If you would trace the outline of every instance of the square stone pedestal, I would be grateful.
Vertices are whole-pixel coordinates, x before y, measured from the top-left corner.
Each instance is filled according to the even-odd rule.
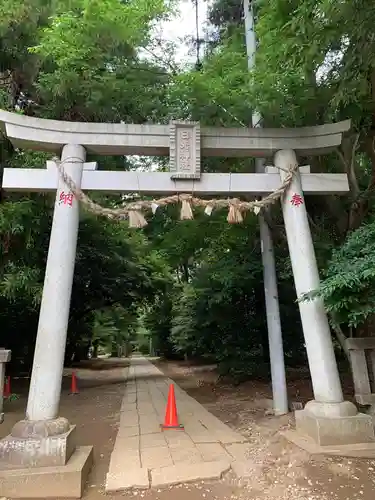
[[[317,444],[321,446],[332,446],[347,445],[363,443],[375,443],[375,437],[373,421],[370,415],[359,413],[353,416],[333,417],[328,418],[318,417],[305,410],[295,411],[296,428],[297,432],[310,438]]]
[[[76,428],[72,424],[68,432],[59,435],[40,438],[20,438],[9,435],[0,441],[0,470],[3,463],[14,468],[45,467],[58,466],[62,466],[66,464],[72,455],[75,449],[75,434]]]
[[[75,448],[75,426],[67,425],[68,431],[62,434],[52,435],[45,437],[17,437],[9,435],[0,441],[0,497],[21,498],[81,498],[85,483],[92,464],[92,446]]]
[[[0,472],[0,497],[13,498],[72,498],[77,499],[82,497],[87,477],[91,469],[93,456],[93,449],[90,445],[86,447],[77,447],[73,454],[70,458],[66,465],[51,467],[38,467],[23,469],[17,469],[3,468]]]

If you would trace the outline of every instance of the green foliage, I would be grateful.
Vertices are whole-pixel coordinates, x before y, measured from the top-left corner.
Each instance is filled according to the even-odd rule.
[[[368,78],[374,67],[374,43],[370,34],[375,12],[373,3],[367,0],[363,0],[335,2],[330,0],[295,0],[287,2],[280,0],[262,1],[257,2],[258,8],[257,32],[260,42],[256,60],[256,67],[252,74],[252,92],[258,108],[275,122],[293,126],[318,123],[350,117],[355,121],[355,125],[364,125],[363,119],[368,112],[368,107],[373,100]]]
[[[200,71],[187,70],[174,78],[169,95],[170,104],[174,117],[196,119],[207,125],[241,126],[248,124],[254,107],[263,114],[265,126],[304,126],[351,118],[360,135],[357,144],[354,136],[346,138],[339,156],[308,159],[314,171],[348,172],[351,185],[351,198],[344,200],[329,197],[309,200],[308,208],[320,268],[324,271],[333,249],[337,247],[321,292],[324,296],[328,309],[349,325],[361,323],[373,313],[371,251],[366,247],[369,256],[356,260],[355,272],[346,246],[351,244],[351,235],[345,243],[347,232],[356,228],[372,211],[372,193],[374,186],[375,156],[369,144],[373,144],[373,132],[368,128],[373,121],[374,52],[372,43],[371,24],[375,20],[374,7],[369,1],[341,2],[302,0],[285,1],[277,0],[255,2],[259,43],[254,70],[248,73],[240,2],[216,1],[211,6],[212,38]],[[213,217],[207,225],[207,238],[201,236],[201,219],[191,222],[187,236],[183,225],[178,229],[169,224],[162,226],[159,242],[166,250],[168,262],[175,271],[178,284],[173,287],[170,337],[177,352],[192,355],[213,355],[220,363],[221,369],[238,377],[262,370],[257,362],[260,356],[267,359],[260,255],[255,251],[256,264],[246,261],[249,250],[247,241],[239,233],[232,238],[239,253],[233,252],[223,219]],[[288,364],[303,360],[302,337],[286,241],[280,230],[282,220],[277,210],[272,210],[269,217],[275,242],[278,261],[279,292],[283,329],[289,333],[284,338]],[[216,160],[204,162],[205,171],[250,171],[252,162]],[[255,227],[250,225],[248,230],[254,242]],[[229,247],[230,251],[225,256],[221,251]],[[331,293],[334,280],[336,294]]]
[[[215,214],[211,222],[205,221],[206,231],[205,246],[189,265],[188,280],[174,285],[172,307],[158,316],[164,318],[164,328],[170,328],[170,335],[168,339],[177,354],[192,357],[206,357],[218,361],[221,374],[229,374],[238,381],[251,376],[265,376],[269,369],[267,338],[264,310],[264,293],[262,281],[262,271],[258,236],[249,241],[248,235],[255,233],[256,218],[250,216],[243,226],[229,226],[220,214]],[[293,302],[288,304],[289,295],[284,284],[281,295],[282,313],[285,307],[289,316],[288,327],[288,341],[285,342],[286,352],[295,358],[301,342],[297,308]],[[197,249],[200,241],[200,226],[203,233],[202,223],[198,218],[194,223],[194,228],[189,224],[190,239],[184,243],[182,237],[178,241],[180,248],[179,256],[187,258],[190,254],[185,252],[192,243],[191,238],[195,235]],[[172,262],[178,268],[172,253]]]
[[[149,345],[145,343],[141,343],[139,346],[139,351],[142,355],[146,356],[150,354],[149,349]]]
[[[320,289],[306,297],[307,299],[318,296],[323,299],[327,310],[332,313],[335,323],[356,327],[362,324],[375,313],[375,221],[373,220],[350,234],[344,244],[338,249],[334,251],[323,280]]]
[[[157,293],[149,308],[146,310],[144,320],[144,325],[153,342],[154,349],[157,354],[161,354],[168,357],[173,357],[174,351],[173,346],[170,340],[170,334],[172,318],[172,290],[169,290]]]
[[[135,339],[136,335],[135,327],[136,325],[136,309],[131,312],[126,310],[119,303],[108,308],[94,311],[94,320],[92,340],[92,344],[95,350],[101,348],[108,353],[125,354],[126,357],[131,353],[131,342]]]
[[[248,87],[249,79],[247,68],[247,61],[242,31],[237,29],[230,38],[225,39],[218,50],[207,56],[200,72],[187,71],[175,78],[174,84],[171,89],[171,102],[172,110],[182,118],[191,118],[200,121],[204,124],[220,126],[226,125],[239,126],[243,123],[251,123],[251,112]],[[181,101],[189,106],[183,106],[181,111]]]
[[[151,110],[150,101],[144,99],[144,95],[154,91],[154,98],[161,97],[158,85],[167,83],[168,79],[166,75],[140,60],[137,54],[138,48],[149,42],[151,25],[168,12],[168,4],[162,0],[135,0],[128,2],[117,0],[95,1],[77,0],[73,2],[60,2],[56,11],[50,20],[50,24],[41,31],[38,43],[29,49],[32,54],[36,54],[42,62],[42,68],[35,86],[41,98],[47,102],[53,102],[52,116],[67,117],[77,119],[112,121],[128,120],[139,115],[135,121],[144,121]],[[153,88],[148,85],[153,81],[158,84]],[[115,103],[111,107],[107,106],[110,102]]]
[[[152,29],[156,22],[169,15],[172,3],[146,0],[123,2],[119,0],[93,1],[53,1],[31,0],[20,2],[2,2],[0,21],[2,79],[0,87],[0,100],[2,107],[42,117],[58,119],[144,122],[166,112],[162,107],[170,77],[161,63],[157,65],[140,57],[140,50],[152,42]],[[165,265],[149,246],[143,235],[129,230],[125,224],[93,217],[83,211],[81,217],[69,323],[66,357],[67,362],[87,355],[90,344],[115,344],[130,340],[134,334],[138,307],[151,299],[167,278],[164,272]],[[13,349],[12,362],[29,370],[34,346],[54,202],[50,194],[5,195],[0,211],[0,244],[1,248],[0,283],[1,324],[0,345]],[[44,153],[14,150],[6,140],[1,145],[1,167],[43,167],[50,156]],[[127,168],[132,164],[123,158],[99,158],[100,166],[110,169]],[[119,203],[119,198],[94,195],[97,202],[113,206]]]

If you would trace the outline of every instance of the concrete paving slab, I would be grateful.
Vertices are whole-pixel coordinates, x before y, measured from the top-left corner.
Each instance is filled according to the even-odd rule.
[[[140,445],[142,449],[152,448],[157,447],[163,447],[168,446],[166,439],[164,434],[159,431],[158,432],[153,434],[141,435],[140,440]]]
[[[126,393],[125,396],[125,402],[128,404],[132,404],[136,403],[137,397],[137,393],[133,392],[129,393]]]
[[[152,487],[159,487],[176,484],[190,482],[194,482],[199,480],[220,479],[224,474],[230,470],[231,466],[229,462],[221,461],[219,462],[204,462],[197,464],[185,465],[187,464],[181,464],[163,468],[155,469],[151,472],[151,481]]]
[[[219,442],[215,432],[213,431],[209,432],[206,428],[201,425],[200,422],[188,422],[185,426],[185,431],[195,443],[202,443]]]
[[[140,448],[140,441],[139,436],[126,437],[122,437],[118,435],[117,434],[117,438],[115,442],[114,449],[118,448],[124,451],[125,452],[127,452],[131,450],[139,450]]]
[[[142,402],[148,402],[150,399],[150,394],[147,392],[137,392],[137,401]]]
[[[204,461],[218,461],[222,460],[224,455],[229,462],[233,457],[227,453],[227,452],[220,443],[198,443],[196,446],[202,456]]]
[[[192,445],[191,447],[178,447],[170,449],[171,456],[174,464],[177,465],[181,463],[184,464],[191,464],[200,463],[204,461],[202,455],[196,446]]]
[[[137,468],[127,468],[124,463],[123,466],[120,470],[112,471],[107,474],[106,483],[105,489],[106,493],[112,493],[129,489],[148,489],[150,485],[148,472],[147,469]]]
[[[140,454],[138,449],[125,450],[119,447],[115,447],[111,455],[110,469],[113,471],[115,468],[120,469],[127,469],[130,463],[130,468],[141,468]]]
[[[125,394],[132,394],[137,392],[135,383],[134,385],[129,385],[126,387]]]
[[[163,447],[158,447],[143,449],[141,449],[141,464],[143,468],[151,469],[151,470],[155,468],[172,466],[173,462],[170,450],[167,445]]]
[[[140,432],[142,435],[147,434],[153,434],[159,432],[160,432],[160,424],[159,424],[154,421],[152,421],[147,424],[144,424],[144,425],[140,427]]]
[[[128,373],[129,392],[125,387],[118,434],[112,454],[107,478],[106,491],[110,492],[138,488],[156,487],[199,480],[219,478],[234,465],[233,469],[245,473],[247,468],[239,466],[245,461],[246,441],[242,435],[234,431],[210,413],[201,405],[174,383],[179,421],[185,426],[183,430],[162,430],[160,426],[164,420],[169,389],[172,381],[146,359],[141,357],[133,357]]]
[[[155,409],[153,404],[151,402],[149,403],[144,403],[140,402],[137,407],[138,414],[141,415],[148,415],[154,413]]]
[[[165,431],[164,433],[164,437],[167,442],[170,449],[181,447],[179,448],[194,446],[194,442],[189,435],[184,432],[179,432]]]
[[[138,436],[140,433],[139,425],[131,427],[123,426],[120,425],[118,432],[118,437],[123,438],[127,437],[131,437]]]
[[[139,425],[141,429],[144,427],[150,426],[152,424],[158,427],[159,429],[160,425],[160,422],[156,412],[153,412],[145,416],[144,414],[139,415]]]
[[[120,411],[123,412],[137,412],[137,405],[134,403],[128,403],[126,399],[124,399],[122,403]]]
[[[123,427],[137,427],[140,425],[140,421],[139,415],[135,412],[124,412],[121,414],[120,421],[120,426]]]

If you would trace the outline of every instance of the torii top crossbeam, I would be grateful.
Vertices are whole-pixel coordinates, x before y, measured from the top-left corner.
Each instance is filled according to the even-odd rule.
[[[65,144],[79,144],[85,147],[88,152],[103,155],[133,155],[158,156],[169,155],[171,137],[178,126],[185,127],[189,124],[182,122],[173,122],[169,125],[147,125],[71,122],[36,118],[0,110],[0,125],[3,131],[16,147],[59,153]],[[292,149],[301,155],[318,155],[329,152],[342,143],[342,134],[350,129],[350,120],[337,123],[311,127],[271,129],[263,128],[202,128],[200,132],[201,140],[201,151],[203,156],[248,157],[270,157],[277,151],[283,149]],[[193,122],[194,131],[199,132],[199,124]]]
[[[102,155],[170,155],[170,173],[154,172],[104,172],[85,168],[82,179],[82,189],[109,192],[138,192],[156,194],[190,192],[207,194],[263,194],[273,192],[280,184],[280,176],[276,173],[254,174],[200,174],[201,156],[246,157],[272,158],[277,151],[284,149],[294,150],[298,156],[327,154],[341,144],[343,133],[350,129],[350,120],[314,127],[270,129],[248,128],[200,128],[199,123],[173,121],[168,125],[147,125],[71,122],[36,118],[0,110],[0,128],[15,147],[60,154],[66,144],[83,146],[87,152]],[[4,169],[3,189],[10,191],[56,191],[58,174],[54,165],[49,164],[49,169]],[[311,174],[301,170],[303,192],[310,194],[344,193],[349,190],[346,174]]]

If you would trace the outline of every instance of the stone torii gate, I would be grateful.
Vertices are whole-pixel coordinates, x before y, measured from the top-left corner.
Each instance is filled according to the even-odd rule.
[[[139,193],[153,195],[184,193],[233,196],[244,194],[258,196],[266,195],[278,189],[290,166],[297,163],[297,157],[326,154],[341,144],[342,136],[350,127],[350,122],[296,129],[267,129],[201,128],[197,123],[173,122],[169,125],[136,125],[65,122],[41,119],[0,111],[0,125],[4,134],[16,148],[45,151],[60,155],[66,173],[79,189],[116,193]],[[0,496],[22,497],[49,496],[79,497],[82,492],[82,479],[88,472],[92,454],[91,447],[75,448],[74,427],[65,419],[58,416],[65,347],[79,223],[79,204],[59,174],[54,161],[47,162],[47,168],[23,169],[5,168],[3,178],[3,189],[12,192],[23,191],[56,192],[55,204],[26,417],[15,425],[10,434],[0,442]],[[369,443],[375,440],[372,417],[359,413],[354,404],[344,400],[327,318],[322,301],[317,299],[299,304],[315,399],[308,402],[303,410],[296,412],[296,428],[299,433],[321,446]],[[295,174],[281,202],[293,271],[297,297],[319,287],[319,276],[303,194],[343,194],[349,191],[346,174],[314,174],[302,166]],[[85,162],[87,152],[102,155],[170,155],[170,173],[96,171],[96,163]],[[218,174],[200,173],[200,155],[209,156],[273,158],[273,166],[264,174]],[[60,482],[65,473],[70,476],[65,483]],[[56,476],[60,478],[57,487]]]

